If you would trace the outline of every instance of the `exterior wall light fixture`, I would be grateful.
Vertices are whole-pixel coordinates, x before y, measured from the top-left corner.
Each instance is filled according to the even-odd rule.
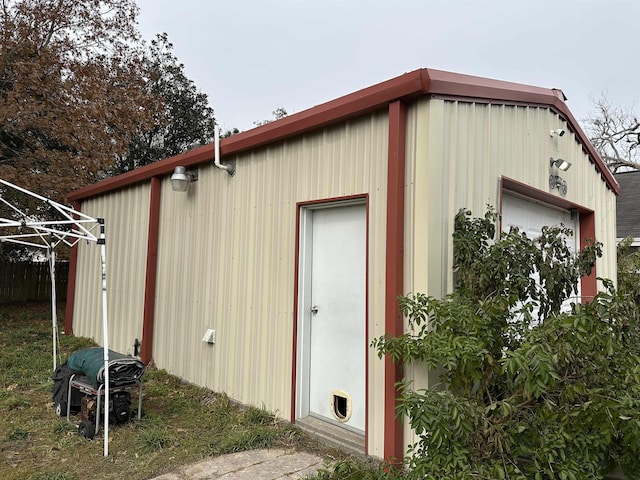
[[[559,175],[552,173],[549,177],[549,185],[550,189],[558,188],[557,189],[563,196],[566,195],[568,189],[566,180],[562,179]],[[571,167],[571,163],[563,159],[553,159],[551,156],[549,163],[551,169],[556,168],[562,171],[567,171]]]
[[[551,156],[550,161],[550,167],[555,167],[562,171],[566,171],[570,168],[572,164],[566,160],[562,159],[556,159],[554,160]]]
[[[173,191],[180,192],[187,192],[189,188],[190,183],[198,180],[198,176],[197,171],[187,171],[186,167],[180,166],[176,166],[172,175],[170,179]]]

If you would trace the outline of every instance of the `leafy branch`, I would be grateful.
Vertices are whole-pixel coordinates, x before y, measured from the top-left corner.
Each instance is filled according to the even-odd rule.
[[[407,381],[398,385],[399,399],[397,413],[407,419],[418,440],[408,451],[406,478],[434,479],[600,479],[617,464],[621,466],[630,480],[640,478],[640,334],[638,304],[625,290],[616,291],[610,281],[601,278],[604,288],[590,303],[567,306],[563,303],[573,292],[581,275],[589,273],[602,248],[595,240],[577,254],[566,247],[567,228],[545,228],[540,238],[531,239],[515,228],[496,238],[497,215],[490,209],[483,218],[474,218],[464,209],[455,218],[454,247],[455,292],[438,299],[419,293],[399,298],[400,309],[409,322],[406,333],[397,337],[382,336],[371,342],[380,356],[388,355],[394,362],[405,365],[421,361],[441,380],[440,387],[417,391]]]

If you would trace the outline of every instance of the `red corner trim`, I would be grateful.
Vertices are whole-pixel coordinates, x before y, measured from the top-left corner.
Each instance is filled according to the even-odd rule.
[[[406,129],[406,104],[397,100],[389,105],[389,136],[388,159],[387,201],[386,252],[385,329],[386,334],[390,336],[400,336],[403,332],[403,318],[398,305],[397,297],[403,293],[404,203]],[[385,357],[384,404],[384,458],[390,461],[397,462],[402,461],[404,454],[403,425],[396,416],[397,396],[396,383],[402,379],[402,368],[392,362],[389,357]]]
[[[148,236],[145,282],[145,293],[143,311],[142,342],[141,349],[141,359],[145,364],[149,364],[153,357],[153,337],[155,318],[155,305],[159,232],[160,203],[161,181],[160,177],[152,177],[150,188],[150,202]]]
[[[595,215],[593,211],[580,212],[580,245],[583,249],[586,245],[586,241],[595,239]],[[583,299],[583,303],[590,302],[597,293],[597,273],[596,275],[597,261],[590,274],[581,278],[581,295]]]
[[[75,296],[75,290],[77,266],[78,245],[76,244],[71,248],[70,253],[67,291],[65,311],[65,320],[64,335],[73,335],[73,316]],[[80,211],[81,202],[77,201],[73,203],[73,210]]]

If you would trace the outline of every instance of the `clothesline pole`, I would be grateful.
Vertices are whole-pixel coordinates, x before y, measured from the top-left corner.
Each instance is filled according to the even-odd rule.
[[[103,345],[105,398],[104,405],[104,456],[108,457],[109,416],[109,406],[110,402],[109,395],[110,386],[109,373],[109,361],[107,307],[107,293],[106,270],[106,250],[105,229],[104,218],[97,219],[100,226],[100,235],[97,243],[100,245],[101,270],[102,286],[102,305],[103,327]]]
[[[57,341],[58,335],[57,326],[56,295],[55,263],[55,251],[49,246],[48,253],[48,259],[50,272],[51,286],[51,299],[52,321],[52,342],[53,364],[53,371],[55,371],[57,367]]]

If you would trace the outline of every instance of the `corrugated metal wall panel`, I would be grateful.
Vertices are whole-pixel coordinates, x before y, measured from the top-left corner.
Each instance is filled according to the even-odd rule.
[[[237,156],[237,174],[233,178],[209,165],[199,167],[199,178],[187,194],[172,192],[167,178],[162,184],[155,327],[153,356],[157,365],[191,382],[224,392],[241,402],[265,407],[288,419],[291,407],[294,289],[297,203],[369,193],[369,309],[370,337],[382,335],[384,326],[384,298],[387,150],[388,129],[386,113],[380,113]],[[369,360],[371,401],[369,418],[382,420],[382,406],[376,401],[382,394],[382,364],[372,352]],[[200,341],[207,328],[215,328],[217,339],[214,346]],[[382,434],[380,425],[373,452],[382,452]]]
[[[108,299],[107,308],[109,323],[109,343],[111,348],[122,353],[133,354],[134,338],[142,339],[142,324],[149,207],[149,185],[144,184],[83,202],[81,210],[88,215],[105,219],[107,293]],[[100,270],[100,248],[96,244],[81,242],[79,246],[73,329],[75,335],[92,338],[101,344],[103,338],[102,321],[102,290]],[[98,236],[99,232],[93,232]]]
[[[566,199],[596,212],[596,238],[604,243],[604,254],[597,264],[597,275],[615,279],[615,195],[609,191],[573,134],[568,131],[563,137],[550,136],[549,130],[566,126],[562,119],[548,109],[537,107],[497,105],[437,99],[422,99],[411,107],[408,124],[407,174],[405,256],[405,287],[407,292],[420,292],[439,297],[452,290],[452,237],[454,216],[460,208],[470,209],[475,216],[482,216],[490,204],[499,211],[500,177],[504,176],[558,196],[558,190],[549,188],[549,157],[566,159],[572,163],[571,169],[560,174],[569,184]],[[436,374],[428,375],[422,366],[417,365],[406,369],[407,379],[415,381],[416,388],[423,388],[438,381]],[[410,444],[416,440],[407,424],[404,436]]]

